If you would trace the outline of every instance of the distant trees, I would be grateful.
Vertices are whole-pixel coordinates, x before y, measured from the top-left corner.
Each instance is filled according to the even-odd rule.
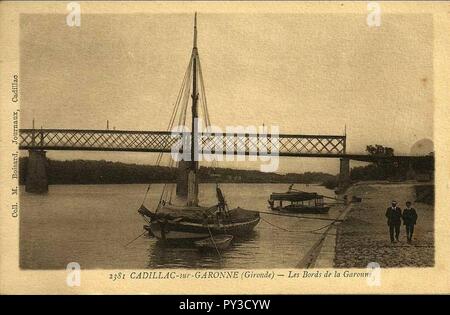
[[[370,164],[370,165],[352,168],[350,174],[351,180],[359,181],[374,180],[385,180],[389,177],[389,173],[386,169],[375,164]]]
[[[370,145],[366,146],[366,153],[367,151],[369,155],[380,156],[394,156],[394,149],[389,147],[387,147],[380,145],[376,144],[374,145]]]
[[[326,180],[322,183],[322,187],[323,186],[329,189],[336,189],[334,188],[338,187],[339,181],[338,176],[333,176],[333,177]]]
[[[381,159],[375,162],[374,162],[369,165],[365,166],[352,168],[350,174],[351,180],[384,180],[392,178],[400,179],[406,176],[406,170],[404,167],[397,164],[391,159]],[[366,151],[369,155],[376,156],[382,156],[387,157],[394,156],[394,149],[392,148],[377,144],[373,145],[366,145]]]
[[[178,175],[178,169],[161,166],[130,164],[102,160],[98,161],[88,160],[81,160],[61,161],[48,159],[48,179],[50,184],[123,184],[140,183],[163,182],[175,182]],[[200,181],[206,182],[267,183],[320,183],[334,178],[335,176],[326,173],[318,172],[307,172],[302,174],[292,173],[285,174],[269,173],[265,173],[254,170],[242,170],[226,168],[220,168],[200,167],[199,171]],[[20,158],[19,169],[20,183],[25,184],[28,158]]]
[[[131,164],[101,160],[99,161],[83,160],[59,161],[48,159],[48,179],[50,184],[117,184],[138,183],[161,182],[166,182],[175,181],[177,176],[177,170],[168,167]],[[26,167],[28,158],[21,158],[19,166],[20,178],[20,183],[23,184],[25,183],[27,168]]]

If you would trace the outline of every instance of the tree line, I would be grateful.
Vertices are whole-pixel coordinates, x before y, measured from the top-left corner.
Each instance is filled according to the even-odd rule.
[[[419,173],[432,173],[434,170],[434,160],[428,160],[408,162],[409,161],[400,162],[389,159],[377,161],[366,166],[351,168],[350,177],[352,181],[377,180],[403,180],[407,179],[410,168]],[[369,155],[376,156],[394,157],[394,148],[386,147],[381,145],[376,144],[366,146],[366,151]],[[431,151],[429,155],[434,155]]]
[[[101,160],[68,160],[64,161],[47,159],[47,174],[49,184],[120,184],[176,182],[178,174],[178,169],[162,166],[134,164]],[[245,170],[226,168],[199,167],[199,177],[201,182],[215,182],[254,183],[321,183],[336,177],[333,175],[321,172],[306,172],[301,174],[293,173],[282,174],[274,173],[266,173],[255,170]],[[21,157],[19,163],[19,180],[20,184],[24,184],[26,180],[28,157]]]
[[[49,184],[118,184],[176,182],[178,174],[178,169],[169,167],[137,164],[131,164],[101,160],[70,160],[64,161],[48,159],[47,171]],[[271,173],[266,173],[255,170],[245,170],[225,168],[200,167],[199,172],[200,182],[264,183],[318,183],[330,189],[338,187],[338,176],[321,172],[289,173],[285,174]],[[406,179],[409,167],[407,163],[399,164],[392,160],[386,159],[364,166],[352,168],[350,172],[351,181],[380,180],[402,180]],[[394,156],[394,149],[377,144],[367,146],[366,151],[369,155],[388,156]],[[28,157],[21,157],[19,163],[19,183],[24,185],[26,177]],[[412,167],[418,172],[432,172],[434,168],[434,162],[415,162]]]

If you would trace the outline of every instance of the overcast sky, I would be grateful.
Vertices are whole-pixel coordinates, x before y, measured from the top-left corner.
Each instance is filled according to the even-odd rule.
[[[277,125],[282,133],[309,134],[342,134],[347,125],[347,153],[362,153],[367,144],[380,144],[393,147],[397,153],[408,153],[415,142],[424,138],[432,139],[433,127],[433,28],[431,15],[383,15],[381,27],[367,27],[365,15],[339,14],[316,15],[234,14],[204,14],[198,13],[198,44],[212,124],[222,127],[233,125]],[[30,128],[34,116],[38,127],[63,128],[105,129],[107,119],[116,129],[133,130],[165,130],[191,53],[193,14],[159,15],[82,15],[81,27],[67,27],[65,15],[24,15],[21,21],[21,128]],[[48,152],[50,158],[65,159],[82,158],[115,160],[140,163],[152,163],[156,154],[89,152]],[[325,171],[338,173],[338,160],[282,158],[279,172]],[[239,163],[221,164],[228,167],[258,167],[259,163]]]

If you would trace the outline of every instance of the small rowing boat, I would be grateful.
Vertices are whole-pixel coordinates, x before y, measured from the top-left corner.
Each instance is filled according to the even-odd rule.
[[[197,241],[194,242],[195,246],[199,248],[200,249],[225,249],[229,247],[233,239],[233,235],[220,234],[219,235],[215,235],[211,237],[207,238]]]

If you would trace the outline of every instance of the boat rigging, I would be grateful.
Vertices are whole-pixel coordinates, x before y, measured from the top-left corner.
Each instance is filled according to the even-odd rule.
[[[191,122],[190,145],[190,159],[175,163],[173,159],[169,159],[169,166],[188,165],[187,186],[187,197],[183,205],[175,205],[172,198],[173,186],[164,185],[162,194],[155,210],[151,211],[144,205],[151,183],[148,188],[141,206],[138,211],[148,223],[145,228],[153,236],[161,240],[175,242],[196,241],[209,238],[213,239],[218,235],[231,235],[231,237],[217,237],[218,240],[227,240],[223,243],[229,243],[228,240],[235,236],[249,234],[260,221],[260,216],[258,211],[237,208],[229,209],[223,193],[220,188],[216,186],[218,203],[210,206],[201,206],[199,200],[198,130],[199,104],[202,110],[203,117],[208,128],[210,123],[203,77],[197,43],[197,14],[194,16],[194,28],[193,47],[189,63],[169,123],[168,130],[172,129],[175,121],[178,116],[178,126],[184,126],[186,122],[187,111],[189,96],[191,97]],[[162,161],[162,153],[158,156],[157,163]]]

